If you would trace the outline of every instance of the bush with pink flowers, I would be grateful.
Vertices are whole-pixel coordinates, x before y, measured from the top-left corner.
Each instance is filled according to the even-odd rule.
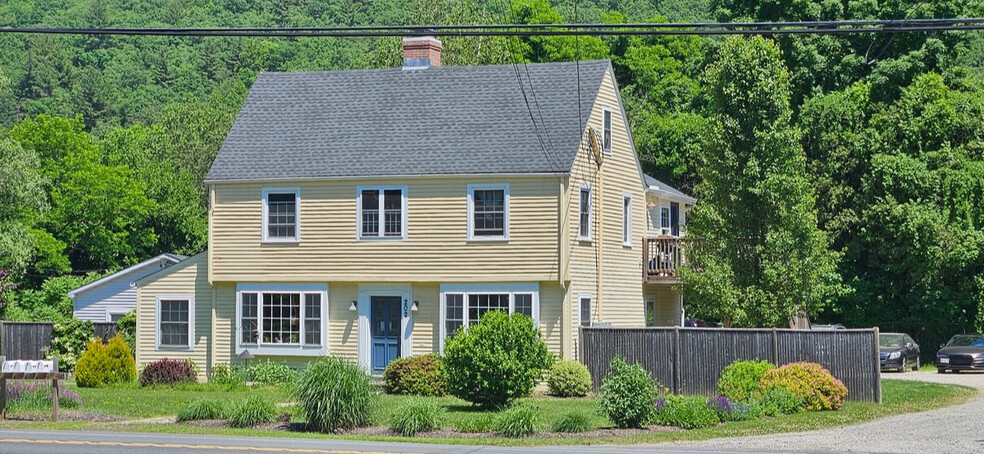
[[[838,410],[846,399],[848,391],[844,384],[819,364],[806,362],[797,362],[788,364],[778,368],[767,371],[760,381],[760,387],[763,391],[773,388],[780,388],[788,391],[803,401],[805,410],[810,411]]]

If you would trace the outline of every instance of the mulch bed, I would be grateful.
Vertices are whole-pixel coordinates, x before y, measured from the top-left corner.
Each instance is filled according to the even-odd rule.
[[[120,417],[98,413],[78,411],[63,411],[59,411],[59,421],[107,422],[115,422],[122,421],[125,419]],[[51,414],[49,410],[48,412],[26,412],[6,415],[8,420],[32,421],[51,421]]]
[[[650,426],[639,429],[604,428],[578,433],[567,433],[539,432],[529,437],[542,438],[598,438],[617,437],[682,430],[678,428],[663,426]],[[463,439],[486,438],[498,438],[503,436],[496,432],[480,432],[476,433],[464,432],[454,429],[446,428],[439,430],[419,433],[416,438],[458,438]],[[336,433],[343,435],[384,436],[397,436],[388,427],[380,426],[369,426]],[[308,432],[306,424],[298,422],[280,422],[257,425],[254,429],[297,432]],[[224,420],[203,420],[199,421],[189,421],[184,424],[201,427],[216,428],[229,428],[229,424]]]

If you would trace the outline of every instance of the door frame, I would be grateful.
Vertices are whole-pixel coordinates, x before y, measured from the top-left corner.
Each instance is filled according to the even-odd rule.
[[[412,355],[412,292],[411,285],[406,284],[396,285],[385,285],[381,284],[367,285],[358,285],[358,364],[367,371],[372,371],[371,350],[371,332],[370,328],[371,316],[371,296],[396,296],[401,298],[400,357],[404,358]]]

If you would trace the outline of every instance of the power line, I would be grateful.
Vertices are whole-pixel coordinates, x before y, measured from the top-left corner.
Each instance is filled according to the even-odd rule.
[[[414,36],[623,36],[672,35],[777,35],[800,34],[852,34],[984,30],[984,18],[943,18],[933,19],[770,22],[703,23],[664,23],[586,24],[569,23],[561,24],[498,24],[474,25],[394,26],[321,27],[213,28],[68,28],[12,27],[0,28],[0,33],[13,34],[57,34],[80,35],[226,37],[391,37]]]

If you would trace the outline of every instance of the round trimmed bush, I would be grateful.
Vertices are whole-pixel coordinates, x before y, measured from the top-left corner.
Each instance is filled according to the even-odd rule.
[[[540,423],[540,417],[538,409],[531,405],[516,405],[500,413],[496,419],[495,424],[495,428],[505,436],[511,438],[519,438],[531,435],[535,433]]]
[[[468,327],[468,331],[458,331],[454,337],[447,340],[444,349],[444,367],[448,390],[452,395],[486,408],[502,408],[515,399],[528,396],[543,376],[543,371],[551,365],[553,359],[531,317],[519,314],[509,315],[501,311],[489,311],[482,316],[479,323]]]
[[[189,404],[180,410],[177,416],[177,422],[181,422],[197,420],[207,420],[222,419],[225,414],[224,403],[218,399],[210,398],[204,398],[195,401]]]
[[[417,433],[431,431],[440,428],[441,423],[445,416],[445,410],[435,402],[421,399],[409,399],[400,405],[394,413],[390,426],[391,431],[398,434],[409,437],[414,437]]]
[[[191,360],[176,360],[166,358],[147,364],[144,368],[140,375],[139,381],[142,386],[169,385],[185,382],[193,382],[197,380],[196,368]]]
[[[369,425],[376,403],[376,398],[370,376],[356,364],[338,357],[326,357],[308,364],[301,372],[292,390],[307,418],[308,424],[316,430],[327,433]]]
[[[610,364],[609,370],[602,382],[601,389],[601,400],[602,410],[618,428],[638,428],[647,423],[652,416],[655,409],[654,404],[659,394],[659,386],[642,366],[638,364],[629,365],[620,357],[615,357]]]
[[[555,362],[548,371],[546,379],[550,394],[560,397],[581,397],[586,395],[592,384],[591,376],[586,366],[576,361],[571,360]]]
[[[133,381],[136,374],[134,359],[131,351],[124,341],[118,335],[111,339],[108,345],[102,343],[101,339],[96,338],[88,342],[86,350],[79,359],[76,365],[76,384],[80,387],[94,387],[108,384]]]
[[[253,395],[234,403],[229,410],[227,416],[227,420],[231,427],[241,428],[252,427],[260,424],[273,422],[277,420],[278,412],[274,403],[258,396]]]
[[[443,396],[446,388],[443,372],[443,361],[439,354],[428,354],[404,358],[400,358],[393,361],[388,365],[383,374],[384,388],[388,393],[427,396]]]
[[[760,392],[759,383],[766,372],[775,368],[776,366],[766,361],[752,360],[748,361],[737,361],[730,364],[724,369],[718,382],[718,392],[732,401],[737,402],[746,402],[759,396]]]
[[[817,363],[801,362],[795,362],[766,372],[760,382],[760,389],[781,388],[787,390],[801,400],[806,411],[838,410],[846,399],[848,391],[842,382],[831,375],[829,371]]]

